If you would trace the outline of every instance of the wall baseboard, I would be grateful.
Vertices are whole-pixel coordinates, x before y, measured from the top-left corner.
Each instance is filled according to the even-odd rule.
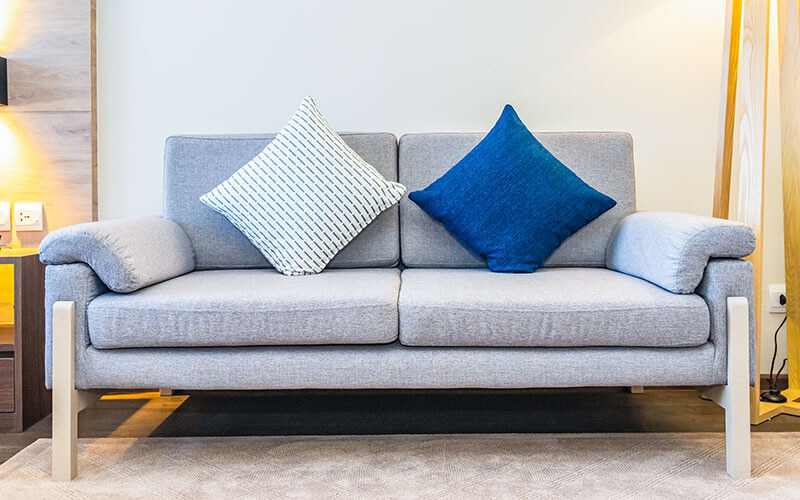
[[[782,374],[778,376],[778,388],[781,390],[785,390],[788,386],[788,374]],[[769,374],[761,374],[760,379],[760,386],[762,390],[768,390],[768,384]]]

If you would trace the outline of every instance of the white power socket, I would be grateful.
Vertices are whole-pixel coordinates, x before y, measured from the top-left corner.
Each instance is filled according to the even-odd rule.
[[[17,231],[43,231],[43,214],[42,203],[15,203],[14,208],[15,226]]]
[[[786,289],[785,284],[771,284],[769,287],[769,309],[770,313],[785,313],[786,311],[785,301],[781,305],[781,296],[786,297]]]
[[[11,231],[11,203],[3,201],[4,202],[0,202],[0,231]]]

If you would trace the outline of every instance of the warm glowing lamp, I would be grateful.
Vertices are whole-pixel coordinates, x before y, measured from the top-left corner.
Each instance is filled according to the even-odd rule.
[[[0,105],[4,106],[8,106],[8,88],[7,67],[7,63],[6,58],[0,57]]]

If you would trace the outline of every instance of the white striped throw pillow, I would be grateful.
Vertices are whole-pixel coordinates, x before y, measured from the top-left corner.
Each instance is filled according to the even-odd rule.
[[[290,121],[258,155],[215,188],[200,198],[202,202],[226,217],[254,244],[277,270],[286,275],[306,275],[320,273],[333,257],[382,212],[399,201],[405,191],[404,185],[386,180],[376,169],[361,158],[331,128],[310,97],[306,97]]]

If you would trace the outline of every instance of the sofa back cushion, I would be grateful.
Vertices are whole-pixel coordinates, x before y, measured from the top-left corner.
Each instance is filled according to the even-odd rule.
[[[254,268],[272,267],[253,244],[232,224],[223,216],[200,202],[199,197],[215,187],[258,154],[274,138],[274,134],[259,135],[230,135],[174,136],[167,139],[165,153],[164,196],[164,216],[178,223],[185,231],[194,247],[197,269]],[[391,267],[399,262],[399,230],[398,207],[394,206],[384,212],[333,258],[328,268]],[[359,155],[378,170],[388,180],[397,182],[397,138],[391,133],[341,133],[342,138]]]
[[[545,267],[575,266],[588,267],[601,267],[605,266],[606,248],[615,226],[626,216],[635,211],[635,193],[632,138],[629,134],[619,132],[595,133],[558,132],[554,133],[535,133],[536,138],[556,157],[592,187],[616,200],[616,206],[568,238],[544,263]],[[434,221],[406,196],[400,201],[401,251],[403,265],[410,267],[476,268],[487,266],[485,261],[469,252],[440,224]],[[486,133],[427,133],[403,135],[399,144],[399,181],[407,187],[408,192],[423,189],[446,172],[463,157],[484,137]]]

